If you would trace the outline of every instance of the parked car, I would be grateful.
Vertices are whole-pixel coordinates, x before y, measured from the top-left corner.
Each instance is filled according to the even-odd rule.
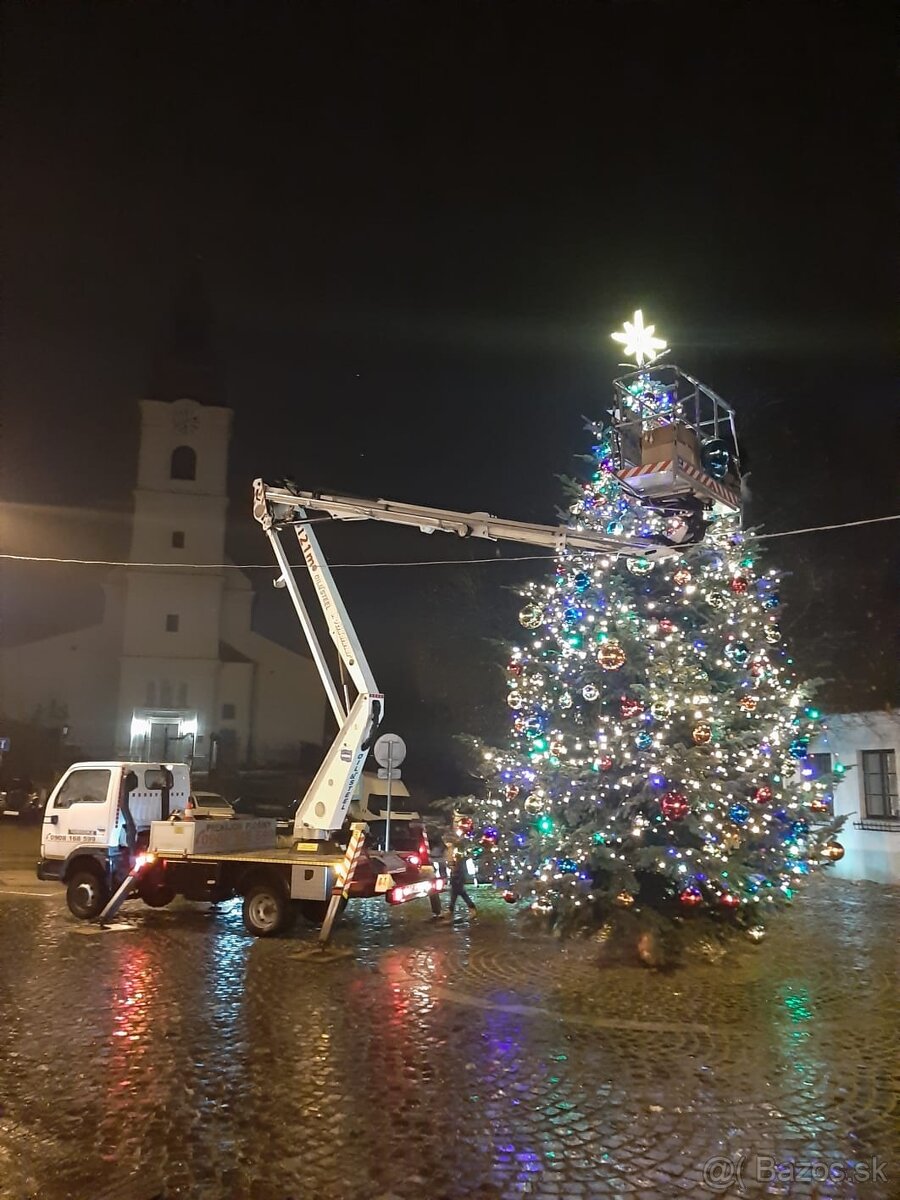
[[[220,794],[207,791],[193,791],[190,796],[194,818],[206,818],[225,819],[232,818],[237,815],[234,806]]]
[[[44,799],[27,777],[14,777],[5,780],[0,788],[0,817],[16,819],[24,823],[39,823],[42,818]]]
[[[249,794],[240,796],[234,801],[233,810],[235,816],[251,816],[275,819],[277,833],[281,836],[289,836],[292,832],[294,816],[299,800],[295,797],[288,800],[277,798]]]

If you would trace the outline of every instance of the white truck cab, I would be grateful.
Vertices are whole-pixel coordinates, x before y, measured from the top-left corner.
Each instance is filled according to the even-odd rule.
[[[52,790],[44,810],[38,878],[62,881],[83,899],[83,906],[94,910],[120,874],[127,874],[129,855],[147,846],[152,821],[167,820],[171,814],[186,808],[190,794],[189,768],[184,764],[109,761],[80,762],[70,767]],[[97,880],[97,887],[83,882],[72,889],[72,880],[85,878]],[[133,846],[129,847],[128,813],[133,823]]]

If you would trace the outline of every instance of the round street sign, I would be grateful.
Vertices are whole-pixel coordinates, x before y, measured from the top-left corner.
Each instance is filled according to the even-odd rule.
[[[391,767],[398,767],[404,761],[406,754],[406,746],[404,741],[399,735],[391,734],[384,734],[378,738],[374,746],[373,751],[376,760],[380,766],[387,768],[390,760]]]

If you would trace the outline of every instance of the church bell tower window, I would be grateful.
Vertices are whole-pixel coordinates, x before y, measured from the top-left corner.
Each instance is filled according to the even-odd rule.
[[[192,447],[185,445],[180,445],[172,451],[170,466],[170,478],[174,480],[196,480],[196,452]]]

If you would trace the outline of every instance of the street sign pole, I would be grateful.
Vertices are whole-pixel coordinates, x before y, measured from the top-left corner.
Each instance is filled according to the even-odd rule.
[[[391,791],[393,767],[393,742],[389,742],[387,749],[387,793],[386,816],[385,845],[385,851],[389,853],[390,847],[391,798]]]
[[[402,738],[395,734],[384,734],[377,740],[373,749],[374,756],[382,769],[379,773],[379,778],[385,778],[387,782],[386,796],[387,802],[385,817],[386,821],[384,851],[390,851],[390,829],[392,798],[392,782],[394,777],[400,777],[400,767],[406,757],[406,745]]]

